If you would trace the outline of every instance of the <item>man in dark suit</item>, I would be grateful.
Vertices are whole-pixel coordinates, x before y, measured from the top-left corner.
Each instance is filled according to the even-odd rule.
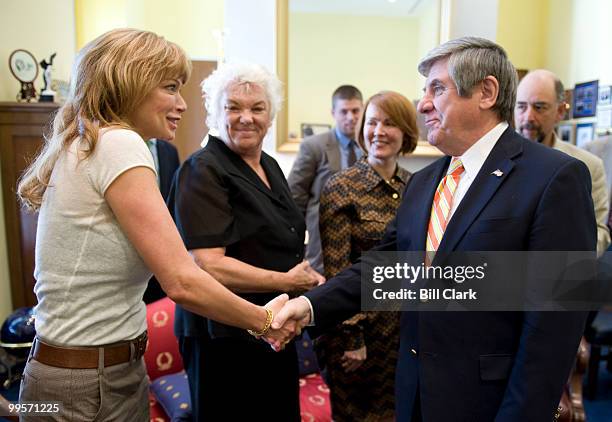
[[[585,164],[571,157],[522,138],[508,124],[512,119],[517,80],[516,73],[504,50],[495,43],[481,38],[467,37],[447,42],[433,49],[419,64],[419,72],[427,78],[423,96],[417,109],[425,115],[429,142],[447,155],[413,175],[406,188],[402,203],[382,242],[375,249],[381,251],[437,251],[436,256],[455,251],[594,251],[596,246],[596,225],[590,193],[590,177]],[[401,321],[400,356],[396,373],[397,421],[443,421],[488,422],[545,421],[553,419],[584,328],[585,312],[403,312]],[[360,310],[361,266],[358,262],[325,284],[289,302],[276,317],[273,327],[285,325],[290,331],[292,321],[309,322],[318,331],[327,329]],[[445,197],[446,209],[440,204]]]
[[[167,200],[170,190],[172,180],[175,172],[179,165],[179,159],[177,149],[173,145],[166,141],[162,140],[153,139],[146,142],[152,154],[155,164],[157,172],[157,180],[163,199]],[[155,277],[151,277],[143,297],[143,301],[147,304],[160,299],[166,296],[159,283]]]
[[[301,144],[300,149],[288,178],[288,183],[294,200],[298,207],[305,215],[308,237],[305,257],[314,269],[323,275],[323,263],[319,230],[319,201],[322,190],[326,183],[332,175],[352,165],[361,155],[361,151],[355,140],[355,131],[363,110],[362,94],[357,88],[351,85],[342,85],[335,90],[332,96],[332,108],[331,113],[335,122],[335,127],[327,132],[305,138]]]

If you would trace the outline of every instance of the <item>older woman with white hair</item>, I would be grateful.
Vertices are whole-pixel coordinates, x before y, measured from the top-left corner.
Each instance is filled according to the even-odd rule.
[[[276,77],[261,66],[252,64],[227,64],[216,71],[202,83],[208,115],[206,124],[219,135],[209,135],[207,145],[187,159],[176,175],[170,201],[179,232],[197,264],[231,290],[255,304],[264,304],[281,292],[295,294],[310,289],[324,280],[304,259],[305,219],[294,203],[284,176],[276,161],[262,150],[263,141],[281,104],[281,85]],[[195,420],[261,420],[300,421],[299,402],[298,367],[295,346],[291,343],[279,353],[240,330],[211,319],[202,318],[177,306],[176,332],[190,383]]]

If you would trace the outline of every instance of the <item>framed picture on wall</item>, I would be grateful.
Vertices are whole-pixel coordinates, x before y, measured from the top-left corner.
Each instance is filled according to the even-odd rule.
[[[597,80],[583,83],[575,85],[573,96],[573,118],[592,117],[596,115],[597,104],[598,100],[598,87],[599,81]]]
[[[576,125],[576,144],[578,147],[582,147],[589,142],[594,139],[594,123],[580,123]]]
[[[601,86],[599,87],[598,98],[598,105],[602,105],[603,106],[612,104],[611,103],[611,89],[610,85],[605,85],[607,86]]]
[[[575,144],[574,131],[574,125],[572,124],[560,124],[557,129],[557,136],[563,141],[573,144]]]
[[[612,126],[612,105],[605,105],[603,106],[598,106],[597,119],[597,129],[601,129],[603,131],[608,131]]]

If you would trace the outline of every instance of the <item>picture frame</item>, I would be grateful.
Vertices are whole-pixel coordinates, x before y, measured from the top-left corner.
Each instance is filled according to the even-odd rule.
[[[329,131],[333,127],[329,124],[311,123],[301,123],[300,128],[301,133],[301,137],[304,138],[311,136],[320,134]]]
[[[604,131],[609,130],[612,126],[612,105],[601,105],[601,103],[598,107],[597,116],[597,125],[596,123],[597,129]]]
[[[599,80],[592,81],[576,84],[574,88],[573,97],[573,118],[592,117],[596,115],[598,98],[598,90]]]
[[[567,142],[571,144],[575,144],[575,135],[574,130],[575,128],[573,124],[569,123],[565,124],[559,124],[557,128],[557,135],[560,140]]]
[[[10,54],[9,61],[9,68],[13,76],[20,82],[21,86],[20,92],[16,97],[16,101],[25,101],[29,102],[36,97],[36,91],[34,87],[34,82],[38,75],[38,63],[35,57],[29,51],[22,49],[17,49]]]
[[[17,49],[12,52],[9,58],[9,67],[11,72],[15,78],[24,83],[30,83],[34,82],[38,74],[38,63],[34,56],[29,51],[22,49]]]
[[[607,85],[603,86],[599,86],[598,93],[598,106],[601,105],[603,106],[612,104],[611,101],[611,87],[610,85]]]
[[[576,126],[576,146],[581,147],[581,148],[592,140],[594,139],[595,132],[595,128],[594,123],[578,123]]]

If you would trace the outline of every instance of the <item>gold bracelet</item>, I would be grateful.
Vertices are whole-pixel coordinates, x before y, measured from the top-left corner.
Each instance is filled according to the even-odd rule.
[[[255,337],[260,337],[265,335],[270,330],[274,315],[272,310],[265,308],[267,314],[265,324],[262,330],[257,332],[252,330],[247,330],[248,333]]]

